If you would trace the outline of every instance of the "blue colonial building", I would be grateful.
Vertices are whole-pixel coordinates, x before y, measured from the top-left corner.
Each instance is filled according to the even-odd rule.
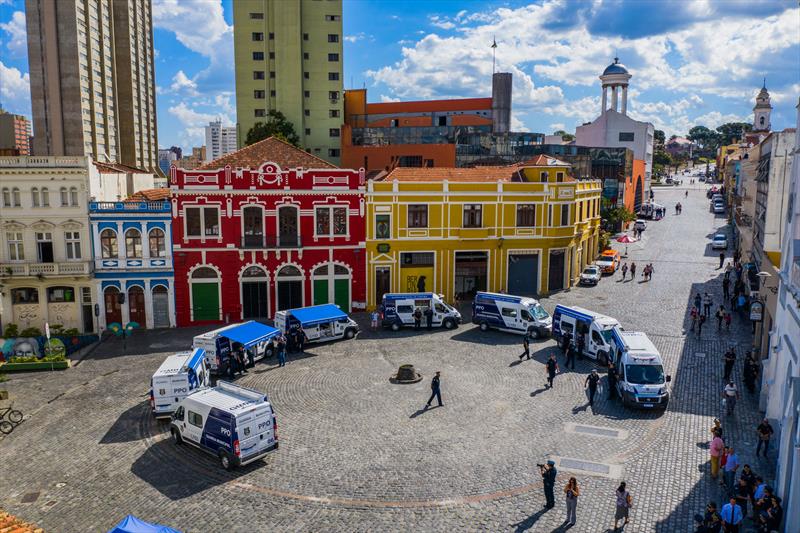
[[[99,330],[104,330],[112,323],[137,322],[141,328],[175,327],[174,284],[171,221],[171,211],[167,189],[141,192],[137,199],[115,202],[89,202],[89,217],[92,231],[95,285]]]

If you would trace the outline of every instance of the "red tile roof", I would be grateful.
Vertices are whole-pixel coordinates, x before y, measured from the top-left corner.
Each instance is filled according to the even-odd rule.
[[[148,173],[146,170],[119,163],[109,163],[94,161],[94,164],[100,173]]]
[[[166,200],[170,198],[170,190],[167,188],[158,188],[154,189],[148,189],[139,191],[130,196],[130,200],[147,201],[153,201]]]
[[[525,168],[537,168],[553,166],[571,167],[570,164],[546,155],[539,155],[528,161],[516,164],[501,166],[483,166],[467,168],[443,167],[422,168],[418,167],[397,167],[386,175],[375,178],[375,181],[430,182],[440,181],[467,182],[525,181],[519,175],[519,171]],[[565,176],[564,181],[575,181],[571,177]]]
[[[254,169],[259,167],[266,162],[274,162],[284,169],[301,167],[305,169],[336,168],[336,166],[320,158],[275,137],[270,137],[225,155],[213,161],[205,163],[197,168],[204,170],[210,170],[222,168],[229,166],[233,168],[249,168]]]
[[[0,509],[0,532],[19,533],[44,533],[44,530],[32,524],[27,523],[7,513]]]

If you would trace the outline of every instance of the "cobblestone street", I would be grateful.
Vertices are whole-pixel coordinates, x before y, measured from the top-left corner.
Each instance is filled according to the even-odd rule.
[[[263,460],[232,472],[222,470],[215,459],[195,450],[176,447],[168,438],[168,425],[152,418],[147,401],[149,378],[170,350],[187,349],[197,329],[149,333],[130,340],[126,354],[117,340],[105,342],[70,371],[14,376],[4,384],[27,419],[1,442],[0,507],[55,533],[105,531],[128,513],[187,531],[554,531],[564,526],[563,485],[574,474],[582,489],[574,532],[605,532],[613,529],[614,489],[625,479],[635,502],[626,532],[688,532],[708,500],[724,503],[721,489],[710,479],[707,447],[713,418],[721,416],[727,441],[737,448],[740,459],[769,480],[773,474],[773,457],[756,459],[757,396],[745,392],[734,417],[722,418],[722,355],[730,343],[737,344],[737,383],[741,387],[741,362],[751,342],[750,321],[736,316],[730,332],[719,332],[712,316],[700,337],[688,332],[687,315],[694,293],[710,291],[717,307],[722,297],[718,252],[710,250],[709,238],[727,219],[711,214],[703,185],[689,188],[655,189],[655,200],[667,206],[667,218],[649,223],[641,241],[627,245],[627,261],[654,265],[653,281],[621,281],[620,273],[603,279],[597,287],[577,288],[541,300],[548,312],[558,303],[585,307],[617,318],[626,330],[646,332],[660,350],[672,379],[673,395],[666,412],[633,411],[607,399],[604,386],[593,408],[588,406],[583,384],[593,362],[580,360],[575,371],[562,370],[552,390],[545,389],[544,363],[551,353],[559,353],[552,340],[533,342],[534,359],[520,362],[521,337],[497,332],[482,332],[470,322],[453,331],[415,332],[365,331],[355,340],[316,346],[281,369],[270,360],[236,381],[267,393],[277,412],[281,448]],[[541,481],[536,464],[551,458],[560,461],[555,508],[544,513]],[[414,385],[394,385],[388,380],[400,364],[413,363],[425,378]],[[444,407],[423,410],[433,372],[441,370]],[[673,215],[676,201],[683,203],[683,215]]]

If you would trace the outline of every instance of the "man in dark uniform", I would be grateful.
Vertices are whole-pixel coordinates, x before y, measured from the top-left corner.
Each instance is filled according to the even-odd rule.
[[[732,373],[736,360],[736,354],[732,346],[724,353],[724,380],[728,380]]]
[[[255,346],[248,349],[246,349],[248,362],[248,366],[253,369],[255,365],[254,358],[256,348]]]
[[[544,492],[546,500],[545,508],[549,509],[553,508],[555,504],[554,497],[554,489],[557,473],[555,466],[555,462],[552,460],[548,460],[546,465],[541,465],[540,468],[541,474],[543,481]]]
[[[529,360],[530,359],[529,342],[529,337],[527,333],[523,336],[523,352],[519,357],[520,361],[521,360],[525,357]]]
[[[551,355],[549,359],[546,364],[546,369],[548,376],[548,382],[549,388],[553,389],[553,381],[556,374],[558,370],[558,366],[555,355]]]
[[[435,397],[438,401],[439,407],[443,406],[440,390],[440,371],[437,371],[432,379],[431,386],[432,393],[429,399],[426,404],[425,409],[429,408],[432,401]]]
[[[588,388],[589,392],[589,405],[592,406],[596,392],[598,387],[598,383],[600,378],[596,369],[593,369],[591,373],[587,377],[585,381],[585,388]]]
[[[434,313],[432,308],[428,307],[425,311],[426,323],[427,329],[430,330],[432,329],[433,319]]]
[[[413,313],[414,325],[414,329],[419,331],[421,324],[422,317],[422,313],[419,307],[418,306]]]
[[[613,399],[616,395],[616,369],[613,361],[609,360],[608,367],[608,376],[607,380],[608,392],[608,398]]]
[[[566,352],[566,360],[565,367],[575,369],[575,353],[576,351],[574,345],[573,347],[571,343],[567,345]]]
[[[304,331],[301,326],[297,330],[297,345],[301,354],[302,353],[304,352],[304,345],[306,341],[306,336]]]
[[[705,515],[696,514],[694,518],[697,523],[697,528],[694,533],[719,533],[722,526],[721,518],[717,509],[716,503],[712,501],[707,504]]]
[[[566,355],[569,350],[571,345],[572,334],[568,331],[565,331],[562,336],[561,349]]]
[[[577,338],[577,343],[576,341],[577,349],[577,354],[578,358],[582,359],[584,355],[585,343],[585,336],[584,334],[580,334]],[[573,362],[573,369],[574,367],[574,360]]]

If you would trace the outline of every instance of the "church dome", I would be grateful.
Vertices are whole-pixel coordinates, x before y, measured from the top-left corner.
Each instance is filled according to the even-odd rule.
[[[624,74],[629,74],[627,68],[623,64],[619,63],[619,58],[615,58],[614,62],[611,64],[604,70],[603,75]]]

